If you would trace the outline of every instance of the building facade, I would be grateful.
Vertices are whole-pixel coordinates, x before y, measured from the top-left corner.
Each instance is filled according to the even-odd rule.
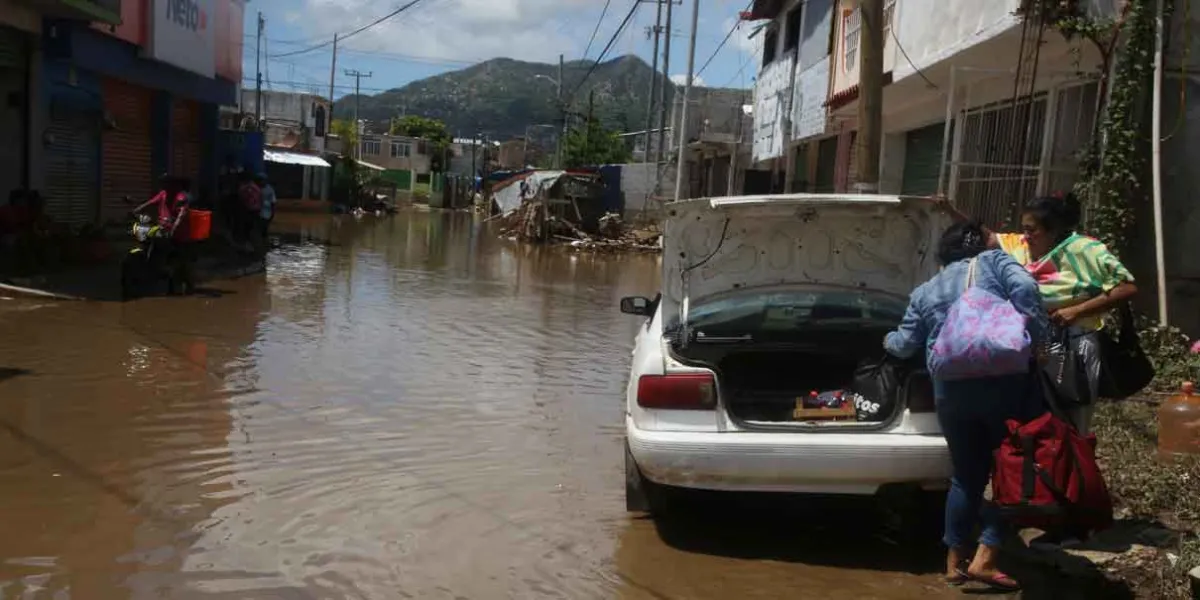
[[[123,198],[146,199],[154,192],[157,175],[168,172],[188,178],[196,195],[205,199],[215,193],[217,165],[215,154],[218,106],[235,103],[236,82],[241,79],[244,4],[239,0],[189,0],[186,6],[173,0],[75,0],[59,2],[3,0],[0,10],[0,83],[22,112],[23,127],[12,137],[27,141],[23,149],[5,149],[0,157],[0,186],[40,189],[48,217],[67,225],[123,220],[128,208]],[[14,128],[14,116],[0,107],[0,131]],[[15,39],[7,29],[12,20],[22,25]]]
[[[420,190],[432,184],[432,160],[428,143],[423,139],[406,136],[367,133],[361,136],[359,160],[383,168],[385,177],[397,185],[398,190],[412,192]]]
[[[260,94],[257,90],[242,89],[238,109],[227,111],[240,116],[239,122],[253,122],[253,116],[259,115],[261,120],[258,124],[264,136],[264,147],[272,151],[264,169],[281,198],[306,200],[315,199],[328,200],[332,182],[332,168],[307,163],[312,162],[296,154],[320,156],[328,150],[327,145],[330,103],[325,97],[307,93],[263,90],[261,94],[261,111],[258,105]]]
[[[48,18],[102,23],[111,26],[121,23],[121,0],[76,0],[70,1],[0,0],[0,135],[6,142],[0,145],[0,204],[7,202],[10,194],[16,190],[41,188],[43,181],[43,163],[44,151],[39,123],[44,99],[42,67],[44,62],[43,25]]]
[[[912,195],[945,194],[965,212],[996,228],[1016,230],[1021,204],[1033,196],[1071,189],[1078,179],[1080,157],[1097,136],[1100,58],[1092,42],[1066,39],[1051,26],[1044,31],[1021,16],[1022,0],[891,0],[885,3],[883,125],[880,192]],[[757,0],[745,17],[754,22],[765,43],[755,94],[754,162],[785,180],[788,191],[840,192],[854,189],[862,14],[856,0]],[[1139,302],[1147,310],[1157,302],[1155,244],[1163,245],[1170,322],[1200,336],[1200,317],[1194,307],[1200,295],[1200,243],[1194,241],[1200,210],[1193,198],[1196,181],[1192,155],[1200,145],[1200,118],[1192,118],[1193,91],[1200,88],[1185,63],[1195,49],[1200,19],[1177,9],[1166,33],[1163,105],[1149,107],[1162,120],[1163,236],[1155,236],[1150,202],[1138,211],[1138,239],[1148,240],[1125,250],[1124,259],[1143,280]],[[1123,4],[1115,0],[1086,0],[1078,5],[1092,16],[1115,17]]]
[[[1077,152],[1088,145],[1095,120],[1097,84],[1087,73],[1094,73],[1098,58],[1090,43],[1047,33],[1036,45],[1017,12],[1020,0],[965,0],[949,3],[932,0],[888,0],[884,6],[884,84],[881,192],[920,195],[944,192],[968,212],[996,225],[1014,226],[1019,198],[1069,188],[1077,177]],[[756,1],[748,18],[761,20],[764,49],[755,98],[754,161],[783,178],[787,191],[842,192],[855,188],[861,15],[858,0]]]

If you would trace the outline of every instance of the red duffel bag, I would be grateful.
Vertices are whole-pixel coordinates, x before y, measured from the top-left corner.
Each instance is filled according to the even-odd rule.
[[[1062,529],[1082,539],[1091,533],[1111,527],[1113,520],[1112,500],[1095,456],[1096,439],[1094,435],[1082,436],[1069,424],[1049,412],[1025,425],[1015,421],[1008,421],[1009,435],[995,454],[995,465],[992,483],[993,502],[1010,522],[1019,527],[1034,527],[1048,531]]]

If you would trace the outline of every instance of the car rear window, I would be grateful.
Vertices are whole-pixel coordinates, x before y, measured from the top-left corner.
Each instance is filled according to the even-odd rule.
[[[689,307],[689,322],[693,331],[704,336],[739,336],[761,334],[784,334],[815,329],[833,329],[849,326],[857,328],[864,326],[891,327],[900,322],[907,307],[907,299],[879,292],[836,289],[737,294],[698,302]]]

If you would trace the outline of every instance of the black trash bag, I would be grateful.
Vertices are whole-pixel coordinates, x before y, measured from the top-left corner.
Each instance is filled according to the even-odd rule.
[[[1093,400],[1085,366],[1072,343],[1069,331],[1065,328],[1053,327],[1046,348],[1046,359],[1042,366],[1042,371],[1046,377],[1047,389],[1047,400],[1060,409],[1067,409],[1078,406],[1090,405]]]
[[[1121,322],[1116,338],[1107,328],[1100,331],[1099,340],[1101,360],[1100,396],[1107,399],[1123,400],[1141,392],[1151,383],[1156,374],[1155,368],[1141,346],[1131,306],[1127,303],[1117,312]]]
[[[855,406],[857,422],[883,422],[894,413],[906,378],[911,368],[904,362],[886,355],[880,359],[864,361],[857,368],[850,388],[852,400]]]

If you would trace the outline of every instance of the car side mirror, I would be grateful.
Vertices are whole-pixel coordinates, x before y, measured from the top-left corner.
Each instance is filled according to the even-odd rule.
[[[620,309],[622,313],[632,315],[648,317],[653,316],[654,304],[650,299],[643,297],[626,297],[621,299],[620,304]]]

